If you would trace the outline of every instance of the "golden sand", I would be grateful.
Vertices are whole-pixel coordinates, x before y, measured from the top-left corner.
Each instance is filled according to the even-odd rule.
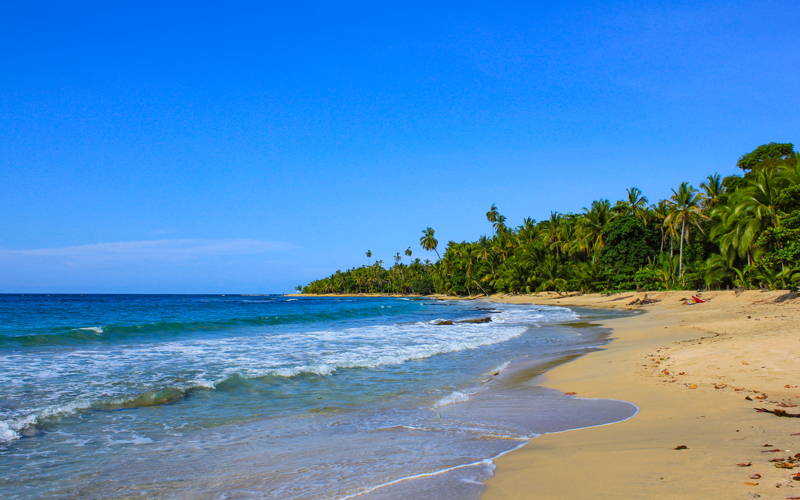
[[[777,468],[772,459],[785,459],[800,452],[800,420],[755,411],[762,407],[800,413],[800,380],[800,299],[775,302],[784,292],[747,291],[737,295],[733,291],[701,293],[708,303],[685,305],[678,300],[691,297],[691,292],[648,293],[659,303],[638,307],[645,314],[602,322],[613,329],[613,341],[604,348],[548,371],[537,383],[566,392],[577,392],[577,397],[618,399],[635,403],[641,410],[635,417],[621,423],[540,436],[524,447],[496,460],[497,473],[489,482],[483,499],[697,499],[716,498],[735,499],[800,497],[800,480],[791,479],[800,469]],[[492,297],[501,302],[624,308],[643,293],[625,293],[604,297],[597,294],[563,298],[552,295]]]

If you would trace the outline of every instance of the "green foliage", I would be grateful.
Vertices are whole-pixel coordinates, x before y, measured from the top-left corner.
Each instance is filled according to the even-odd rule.
[[[756,264],[760,267],[766,269],[775,269],[779,267],[785,268],[797,266],[800,262],[800,229],[790,229],[783,227],[769,228],[760,236],[758,243],[764,250],[761,254]]]
[[[433,280],[427,275],[422,275],[412,281],[411,285],[411,289],[412,293],[420,295],[428,295],[434,292]]]
[[[583,291],[587,293],[606,290],[652,290],[765,286],[772,288],[800,285],[800,161],[790,144],[767,144],[742,157],[741,164],[752,171],[740,176],[709,175],[698,190],[684,182],[666,199],[647,206],[647,198],[636,188],[627,189],[627,195],[612,205],[607,199],[594,200],[582,213],[551,213],[548,219],[538,223],[527,217],[519,227],[511,227],[494,204],[485,217],[492,225],[492,234],[471,242],[450,242],[436,263],[416,259],[405,266],[400,252],[395,253],[393,267],[384,270],[383,261],[330,275],[303,288],[303,293],[374,293],[472,295],[479,294]],[[419,243],[424,250],[438,252],[438,241],[432,228],[425,229]],[[412,252],[410,246],[404,253],[410,260]]]
[[[660,243],[660,235],[655,228],[646,228],[642,220],[632,215],[619,215],[610,221],[603,230],[603,238],[605,245],[600,255],[599,261],[606,267],[611,268],[616,272],[629,274],[625,281],[630,281],[630,276],[657,256]]]
[[[775,168],[790,164],[794,161],[796,153],[794,152],[792,143],[776,143],[772,142],[760,146],[751,152],[742,156],[739,160],[736,165],[744,171],[753,171],[767,167]]]

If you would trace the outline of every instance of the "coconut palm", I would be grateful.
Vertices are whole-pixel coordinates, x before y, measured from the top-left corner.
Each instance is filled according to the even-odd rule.
[[[542,235],[543,235],[545,244],[551,245],[551,248],[555,248],[557,256],[559,255],[559,246],[552,247],[559,239],[559,230],[562,218],[562,215],[557,212],[551,211],[550,218],[542,223],[543,230]]]
[[[706,210],[712,209],[720,203],[720,197],[725,193],[725,188],[718,173],[711,175],[709,175],[705,181],[700,184],[700,187],[703,191],[702,195],[702,201],[703,209]]]
[[[536,291],[541,291],[550,289],[554,289],[561,296],[568,288],[567,280],[569,276],[567,267],[551,254],[543,261],[539,268],[539,276],[542,281]]]
[[[370,265],[370,260],[372,256],[372,254],[371,250],[367,250],[366,255],[368,258],[368,265]]]
[[[772,170],[764,169],[757,172],[756,177],[751,180],[748,187],[741,191],[741,195],[737,197],[738,205],[737,210],[747,211],[756,226],[762,230],[768,227],[777,227],[783,214],[777,207],[776,199],[779,193],[779,189],[782,178]]]
[[[703,232],[700,223],[711,219],[703,214],[700,205],[701,198],[697,191],[685,181],[679,187],[678,191],[673,190],[673,195],[668,202],[671,211],[665,220],[665,224],[669,225],[675,228],[680,227],[679,275],[683,284],[683,247],[684,241],[689,242],[689,228],[693,225]]]
[[[493,233],[498,219],[499,213],[495,204],[492,204],[492,205],[490,209],[491,210],[486,213],[486,217],[489,222],[492,223],[493,231]]]
[[[410,262],[411,261],[412,251],[410,245],[404,252],[407,257],[409,257]]]
[[[432,250],[436,252],[438,258],[441,259],[441,257],[437,252],[438,240],[434,238],[435,231],[429,227],[422,231],[424,236],[420,238],[420,244],[423,249],[427,251],[431,251]]]
[[[642,220],[645,225],[647,225],[647,205],[648,201],[647,197],[643,196],[641,191],[637,187],[633,187],[627,190],[628,197],[627,201],[623,202],[626,208],[627,213]]]
[[[606,199],[592,201],[591,209],[583,207],[585,212],[578,221],[578,228],[581,235],[581,239],[585,240],[586,247],[595,253],[599,252],[604,247],[603,234],[603,230],[606,224],[610,221],[612,217],[610,202]]]

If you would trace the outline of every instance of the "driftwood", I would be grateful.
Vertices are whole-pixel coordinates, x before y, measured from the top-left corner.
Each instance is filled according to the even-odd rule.
[[[628,306],[635,305],[646,305],[659,302],[661,300],[657,299],[649,299],[646,293],[643,298],[639,299],[638,298],[635,300],[627,304]]]
[[[785,417],[800,418],[800,414],[789,413],[784,410],[777,409],[771,410],[764,408],[754,408],[757,412],[762,413],[770,413],[780,417]]]

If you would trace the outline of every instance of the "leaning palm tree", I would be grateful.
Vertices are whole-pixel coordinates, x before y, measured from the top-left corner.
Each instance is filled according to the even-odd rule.
[[[689,242],[689,229],[691,225],[695,225],[701,232],[703,232],[700,222],[711,219],[702,213],[700,203],[701,198],[697,191],[691,186],[687,182],[683,182],[679,187],[678,191],[673,190],[673,195],[668,202],[671,211],[665,220],[665,224],[676,228],[680,227],[680,241],[679,274],[683,285],[684,279],[682,267],[683,261],[683,245],[684,241]]]
[[[420,244],[423,249],[427,251],[431,251],[432,250],[436,252],[438,258],[441,259],[441,257],[437,252],[438,240],[434,238],[435,231],[429,227],[422,231],[424,236],[420,238]]]

